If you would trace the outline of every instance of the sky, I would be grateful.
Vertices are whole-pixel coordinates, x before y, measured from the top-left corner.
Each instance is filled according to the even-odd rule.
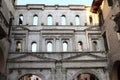
[[[55,4],[62,5],[68,5],[72,4],[77,5],[82,5],[91,6],[93,0],[18,0],[17,5],[21,5],[32,4],[40,4],[53,5],[57,5]]]

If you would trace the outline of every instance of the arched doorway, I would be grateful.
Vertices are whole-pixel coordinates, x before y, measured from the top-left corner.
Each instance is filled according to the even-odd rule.
[[[22,76],[17,80],[42,80],[39,76],[32,74],[26,74]]]
[[[88,73],[81,73],[77,75],[73,80],[99,80],[95,75]]]
[[[120,80],[120,61],[116,61],[113,66],[111,74],[113,74],[110,76],[112,76],[111,80]]]

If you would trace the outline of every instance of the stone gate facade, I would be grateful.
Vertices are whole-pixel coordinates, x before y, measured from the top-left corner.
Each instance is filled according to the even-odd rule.
[[[22,76],[27,74],[31,74],[39,76],[42,80],[81,80],[79,79],[78,79],[78,75],[83,74],[91,74],[97,77],[95,80],[109,80],[107,68],[107,56],[105,52],[103,39],[101,35],[101,32],[98,25],[98,18],[96,14],[94,14],[90,13],[90,7],[85,6],[81,5],[76,5],[62,6],[56,5],[52,6],[48,5],[38,5],[28,4],[30,5],[20,6],[16,6],[16,10],[15,14],[14,25],[12,26],[11,41],[11,47],[8,58],[7,65],[7,80],[22,80],[21,78]]]

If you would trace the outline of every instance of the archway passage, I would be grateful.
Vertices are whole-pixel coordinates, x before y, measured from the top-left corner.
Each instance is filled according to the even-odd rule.
[[[120,61],[116,61],[113,66],[112,71],[112,76],[111,74],[112,79],[110,80],[120,80]]]
[[[81,73],[72,80],[99,80],[95,75],[88,73]]]
[[[40,77],[32,74],[27,74],[22,76],[17,80],[42,80]]]

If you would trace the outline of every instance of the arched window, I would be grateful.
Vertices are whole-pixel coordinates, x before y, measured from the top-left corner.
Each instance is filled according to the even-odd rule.
[[[19,23],[20,25],[23,24],[23,15],[21,13],[19,16]]]
[[[96,51],[97,49],[97,42],[95,41],[94,40],[92,44],[93,46],[93,50]]]
[[[62,15],[61,18],[61,23],[62,25],[66,25],[66,19],[65,15]]]
[[[52,47],[53,48],[52,42],[49,41],[47,44],[47,52],[52,52],[53,51]]]
[[[71,80],[99,80],[96,76],[96,75],[89,73],[82,73],[78,74],[75,78],[74,76],[74,79]]]
[[[48,15],[48,25],[52,25],[52,15]]]
[[[36,15],[34,15],[33,20],[33,25],[38,25],[38,16]]]
[[[91,15],[90,14],[89,19],[90,24],[93,24],[93,19]]]
[[[66,52],[68,51],[68,44],[65,40],[63,43],[63,51]]]
[[[22,50],[22,45],[20,41],[17,41],[16,46],[16,50],[17,52],[21,52]]]
[[[37,43],[36,42],[32,42],[32,52],[36,52],[37,50]]]
[[[75,19],[76,25],[80,25],[80,19],[78,15],[76,15]]]
[[[19,78],[17,79],[20,80],[42,80],[42,78],[36,75],[32,74],[26,74],[24,75],[23,75]]]
[[[80,40],[78,43],[78,51],[82,51],[83,49],[83,44]]]

